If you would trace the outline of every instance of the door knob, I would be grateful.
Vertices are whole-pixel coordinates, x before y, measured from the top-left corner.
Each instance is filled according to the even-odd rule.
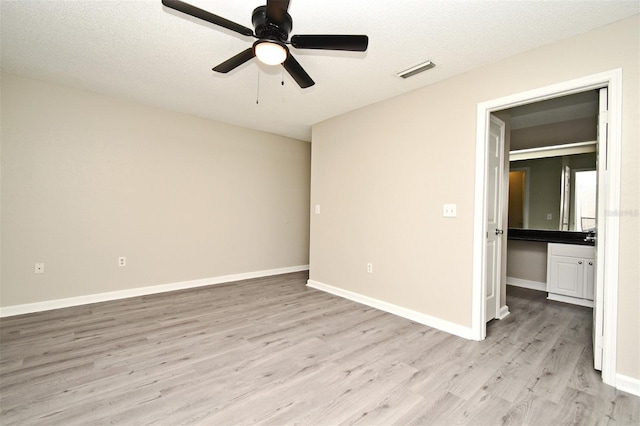
[[[500,235],[504,233],[505,232],[501,229],[496,229],[495,232],[496,235]]]

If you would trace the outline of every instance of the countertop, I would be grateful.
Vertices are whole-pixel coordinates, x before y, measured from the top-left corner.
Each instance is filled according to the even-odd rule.
[[[594,236],[595,234],[591,232],[560,231],[556,230],[547,230],[525,229],[510,228],[507,233],[508,239],[513,240],[536,241],[541,242],[573,244],[595,246],[595,240],[585,240],[587,236]]]

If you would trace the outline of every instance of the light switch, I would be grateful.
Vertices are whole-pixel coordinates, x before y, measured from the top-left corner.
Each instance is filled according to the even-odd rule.
[[[319,215],[320,213],[320,206],[321,205],[317,204],[315,206],[315,214]]]
[[[552,220],[552,215],[553,214],[549,213],[546,215],[546,219],[548,220]]]
[[[456,217],[457,215],[456,208],[456,204],[444,204],[443,207],[443,217]]]

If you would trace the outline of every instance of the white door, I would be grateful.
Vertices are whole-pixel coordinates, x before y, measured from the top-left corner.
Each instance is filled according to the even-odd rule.
[[[597,200],[596,237],[596,260],[595,264],[597,277],[594,294],[593,323],[592,334],[593,339],[594,361],[594,368],[602,371],[603,351],[604,309],[604,272],[605,234],[599,231],[604,229],[605,213],[606,200],[599,199],[606,193],[607,167],[608,135],[608,88],[599,89],[598,147],[597,158]]]
[[[505,123],[491,114],[490,119],[487,156],[486,183],[486,216],[487,220],[485,278],[485,318],[486,322],[498,317],[499,312],[502,247],[502,239],[504,235],[502,228],[502,189],[504,150]]]

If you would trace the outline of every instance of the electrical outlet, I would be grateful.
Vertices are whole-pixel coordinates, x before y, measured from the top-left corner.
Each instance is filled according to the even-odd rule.
[[[44,272],[44,263],[35,263],[34,272],[34,273],[39,274],[45,273]]]
[[[126,257],[119,257],[118,260],[118,266],[122,267],[126,266]]]
[[[456,204],[444,204],[443,207],[443,217],[456,217],[457,215],[457,208]]]
[[[553,215],[550,213],[549,212],[546,216],[547,221],[548,220],[552,220]]]
[[[373,273],[373,267],[372,263],[367,263],[367,272],[369,273]]]

